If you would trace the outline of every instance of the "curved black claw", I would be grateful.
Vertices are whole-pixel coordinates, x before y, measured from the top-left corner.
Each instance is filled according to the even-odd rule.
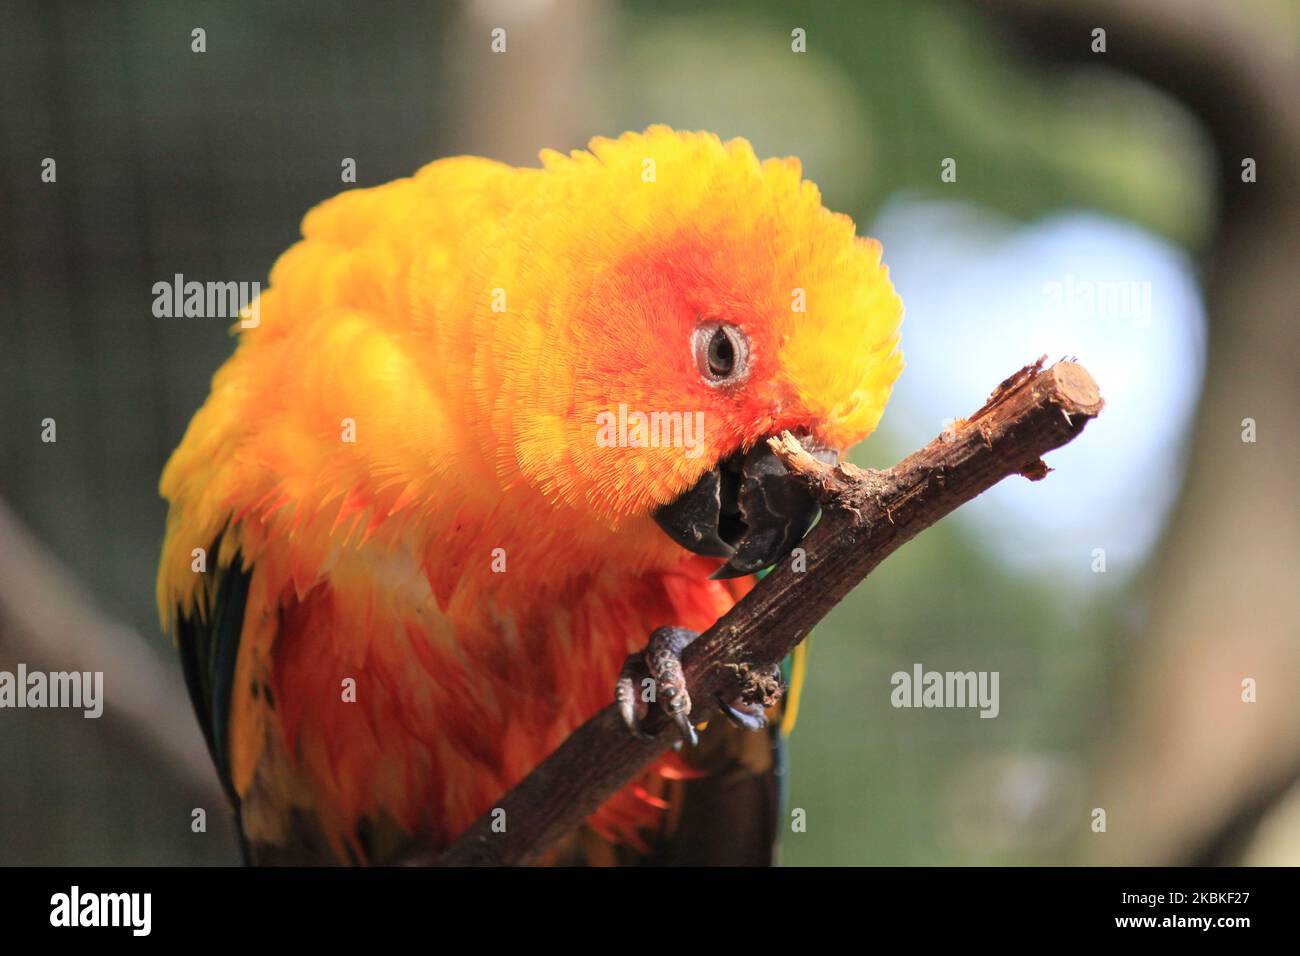
[[[648,711],[650,703],[656,700],[675,725],[683,741],[693,746],[698,745],[698,735],[690,719],[692,704],[685,680],[680,659],[681,652],[699,635],[685,628],[663,627],[653,632],[643,654],[629,656],[617,681],[615,697],[623,721],[634,734],[643,739],[650,739],[640,726]]]
[[[648,713],[648,700],[653,699],[654,683],[649,677],[643,661],[643,654],[637,653],[629,656],[625,662],[616,685],[615,697],[621,718],[626,726],[634,735],[643,740],[650,740],[654,737],[641,729],[641,722]]]
[[[760,705],[740,703],[737,707],[728,702],[720,695],[715,695],[716,702],[721,711],[731,723],[742,729],[750,731],[756,731],[764,729],[768,724],[765,712]]]

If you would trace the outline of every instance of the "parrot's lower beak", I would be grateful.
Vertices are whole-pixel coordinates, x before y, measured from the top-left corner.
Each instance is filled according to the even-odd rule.
[[[803,482],[789,473],[764,440],[745,453],[738,452],[725,459],[677,499],[658,508],[653,514],[657,523],[674,540],[696,554],[729,558],[711,577],[717,579],[738,577],[755,573],[777,562],[793,549],[812,526],[820,510]],[[832,464],[839,458],[835,451],[819,449],[803,439],[808,450],[820,459]]]

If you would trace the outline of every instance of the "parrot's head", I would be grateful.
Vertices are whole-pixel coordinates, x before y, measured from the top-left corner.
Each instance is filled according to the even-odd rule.
[[[592,141],[589,152],[543,153],[549,203],[562,202],[561,214],[545,216],[547,235],[536,240],[530,274],[547,283],[545,318],[535,333],[543,359],[516,370],[525,393],[546,410],[519,413],[513,426],[517,462],[549,494],[584,508],[615,530],[652,519],[676,542],[697,553],[729,558],[718,576],[749,574],[780,559],[804,534],[817,513],[804,488],[784,471],[763,440],[787,428],[824,456],[843,452],[875,430],[903,363],[898,347],[902,305],[881,262],[880,243],[856,236],[851,219],[827,210],[795,159],[758,161],[749,142],[653,127],[644,133]]]

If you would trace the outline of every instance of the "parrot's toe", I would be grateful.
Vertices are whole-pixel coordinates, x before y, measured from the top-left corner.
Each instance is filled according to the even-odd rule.
[[[644,652],[630,655],[625,663],[616,686],[615,697],[622,720],[631,732],[643,739],[653,739],[641,728],[651,703],[657,701],[678,729],[682,742],[694,746],[698,744],[698,734],[691,719],[692,705],[681,662],[681,654],[698,636],[697,632],[677,627],[663,627],[654,631]],[[753,666],[741,665],[738,674],[741,680],[741,692],[730,701],[716,695],[716,703],[724,715],[734,724],[746,730],[757,731],[768,726],[766,710],[780,701],[785,689],[779,664]]]
[[[744,681],[740,695],[729,701],[718,695],[716,701],[721,711],[733,724],[745,730],[756,731],[766,728],[768,724],[766,710],[777,703],[784,693],[785,687],[778,664],[751,668],[747,667],[742,675]]]
[[[651,735],[644,732],[641,728],[641,722],[648,712],[648,703],[638,691],[640,681],[647,678],[642,654],[638,653],[628,656],[616,685],[615,698],[623,722],[634,735],[644,740],[653,739]]]
[[[662,627],[653,632],[644,653],[629,656],[616,686],[616,699],[622,719],[631,731],[642,738],[647,737],[640,725],[648,711],[650,701],[657,701],[676,726],[683,741],[694,747],[698,742],[698,735],[690,719],[692,704],[685,680],[680,658],[682,651],[698,636],[698,632],[676,627]]]

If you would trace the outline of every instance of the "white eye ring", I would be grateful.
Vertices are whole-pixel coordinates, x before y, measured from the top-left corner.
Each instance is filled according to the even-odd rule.
[[[693,333],[692,346],[696,365],[701,375],[708,384],[718,386],[738,384],[746,379],[749,373],[749,340],[740,327],[720,321],[711,321],[700,324]]]

